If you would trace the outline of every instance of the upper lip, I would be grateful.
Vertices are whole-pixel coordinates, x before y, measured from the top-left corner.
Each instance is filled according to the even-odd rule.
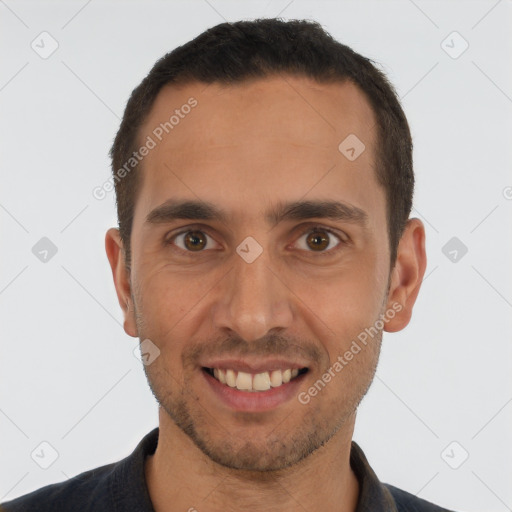
[[[234,359],[218,358],[220,359],[213,359],[199,363],[203,367],[210,368],[231,369],[236,371],[240,371],[248,373],[262,373],[266,371],[294,369],[298,369],[307,368],[307,364],[295,361],[288,361],[281,359],[253,360],[232,358]]]

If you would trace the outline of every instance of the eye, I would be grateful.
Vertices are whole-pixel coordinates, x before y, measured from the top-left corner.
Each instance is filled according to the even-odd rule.
[[[332,230],[318,226],[305,230],[296,243],[297,247],[308,252],[317,252],[323,254],[336,252],[337,248],[343,241],[340,235],[336,234]]]
[[[202,230],[187,230],[174,235],[168,239],[166,243],[171,245],[175,245],[184,251],[189,252],[201,252],[206,249],[212,249],[215,244],[212,238]]]

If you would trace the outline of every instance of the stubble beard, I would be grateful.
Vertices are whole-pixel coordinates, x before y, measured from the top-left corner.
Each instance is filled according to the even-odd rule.
[[[302,416],[303,420],[289,426],[290,417],[270,430],[269,434],[257,442],[252,438],[242,439],[230,432],[211,416],[200,404],[200,397],[181,386],[165,367],[157,364],[144,365],[144,371],[151,390],[159,405],[172,420],[190,439],[201,452],[214,462],[229,469],[256,472],[274,472],[285,469],[302,461],[327,443],[340,429],[346,425],[352,428],[358,406],[370,387],[377,368],[382,338],[382,331],[372,341],[375,345],[365,349],[372,350],[371,363],[359,373],[355,372],[358,381],[350,396],[345,396],[341,403],[333,402],[324,405],[321,413],[316,413],[311,410]],[[144,340],[145,322],[138,313],[134,302],[135,315],[140,340]],[[303,407],[309,407],[309,403],[298,410],[303,413]],[[317,397],[311,403],[322,399]],[[253,421],[248,421],[248,425],[252,426]]]

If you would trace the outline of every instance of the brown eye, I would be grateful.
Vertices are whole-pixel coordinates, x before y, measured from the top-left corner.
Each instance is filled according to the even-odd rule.
[[[307,236],[306,241],[309,247],[315,251],[321,251],[328,247],[330,242],[329,238],[320,232],[312,232]]]
[[[185,234],[184,241],[186,248],[193,251],[202,250],[206,245],[206,239],[203,233],[199,231],[193,231]]]
[[[323,254],[330,254],[335,252],[336,248],[342,241],[341,237],[328,229],[319,227],[317,228],[310,228],[301,235],[296,243],[298,248],[307,252],[315,252]]]
[[[170,239],[168,243],[174,244],[175,245],[184,251],[189,252],[201,252],[205,249],[210,249],[213,242],[212,241],[211,237],[202,231],[198,230],[189,230],[177,234]]]

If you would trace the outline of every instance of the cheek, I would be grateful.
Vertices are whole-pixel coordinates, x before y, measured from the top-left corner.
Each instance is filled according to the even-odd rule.
[[[366,329],[374,325],[381,312],[385,299],[387,280],[387,273],[382,269],[383,265],[377,261],[376,253],[368,252],[364,255],[356,255],[346,266],[314,280],[304,279],[300,285],[296,282],[297,295],[304,299],[305,306],[301,312],[309,324],[319,326],[314,330],[323,343],[330,356],[331,360],[347,350],[353,340],[357,339],[358,335]]]
[[[193,271],[183,266],[179,268],[165,263],[160,264],[147,261],[141,261],[140,269],[145,269],[137,277],[139,286],[136,300],[141,314],[149,331],[147,334],[163,341],[168,336],[172,337],[173,331],[178,338],[186,335],[184,331],[192,323],[189,319],[195,317],[200,310],[203,301],[207,301],[208,294],[212,292],[222,276],[222,271]]]

